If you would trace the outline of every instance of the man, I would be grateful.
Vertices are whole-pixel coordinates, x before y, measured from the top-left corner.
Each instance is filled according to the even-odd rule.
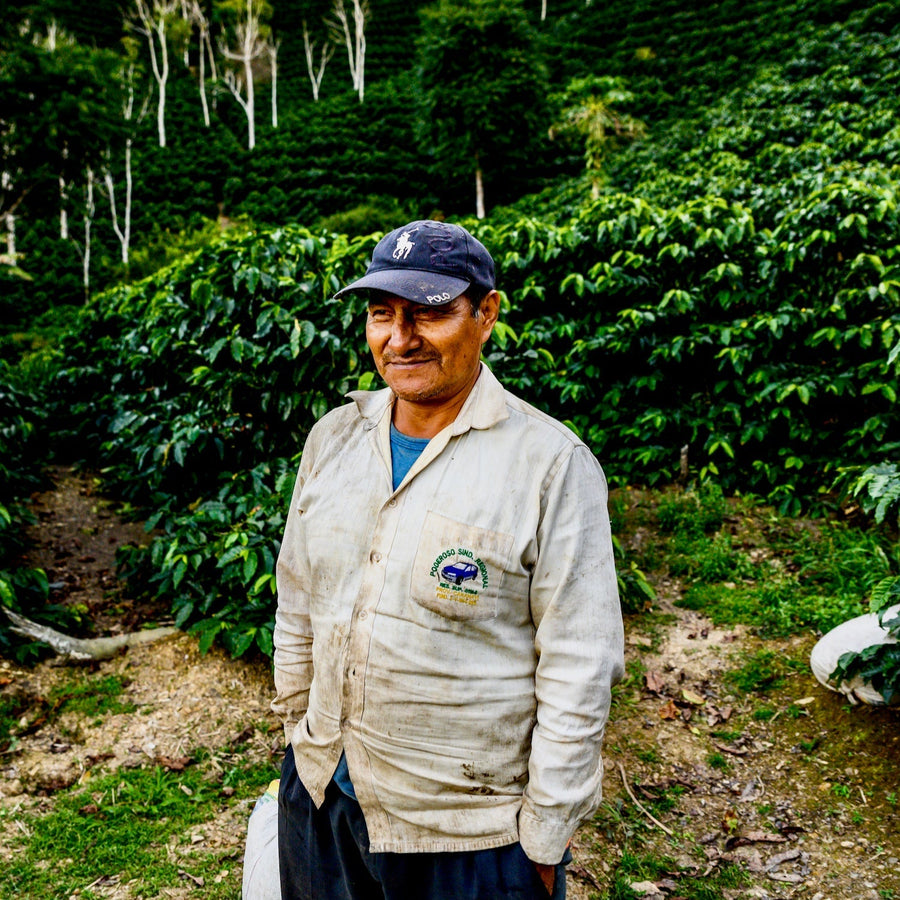
[[[278,563],[279,598],[275,635],[276,712],[283,718],[287,745],[279,795],[279,853],[283,898],[334,900],[481,900],[564,897],[568,844],[577,825],[595,810],[601,791],[600,749],[613,684],[623,672],[623,636],[602,470],[589,450],[564,426],[505,391],[479,358],[499,315],[493,260],[482,244],[460,226],[417,220],[380,240],[365,276],[337,293],[364,292],[368,299],[366,338],[387,390],[351,393],[352,402],[328,413],[314,426],[305,445]]]

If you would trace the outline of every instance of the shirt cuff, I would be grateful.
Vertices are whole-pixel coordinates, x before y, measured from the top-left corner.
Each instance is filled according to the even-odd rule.
[[[548,865],[558,865],[563,859],[572,835],[572,827],[567,823],[550,823],[538,819],[523,809],[518,815],[519,841],[525,853],[532,862]]]

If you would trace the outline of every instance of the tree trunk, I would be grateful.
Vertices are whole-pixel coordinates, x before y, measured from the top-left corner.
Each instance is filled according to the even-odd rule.
[[[314,53],[315,47],[310,41],[308,29],[305,20],[303,24],[304,47],[308,73],[311,83],[314,102],[318,102],[320,86],[324,75],[325,69],[333,51],[333,45],[327,42],[323,45],[318,70],[316,71],[314,63]]]
[[[67,210],[69,197],[67,182],[64,175],[60,173],[59,180],[60,208],[60,239],[65,240],[69,239],[68,214]],[[62,150],[62,156],[64,161],[69,158],[68,144],[64,142]]]
[[[476,163],[475,177],[476,181],[476,216],[479,220],[485,218],[484,192],[483,179],[483,173],[480,164]]]
[[[157,29],[161,46],[161,55],[162,59],[161,74],[156,75],[159,87],[158,108],[158,124],[159,146],[163,148],[166,146],[166,137],[164,113],[165,111],[166,87],[169,71],[168,51],[166,41],[164,20],[160,17]]]
[[[277,100],[277,61],[278,45],[273,42],[267,46],[270,60],[271,80],[271,103],[272,125],[273,129],[277,129],[278,125]]]
[[[248,149],[253,150],[255,146],[255,106],[254,85],[252,69],[252,61],[248,53],[244,60],[244,68],[246,83],[246,90],[247,94],[245,107],[248,123]]]
[[[364,72],[366,45],[365,28],[369,13],[368,4],[363,0],[353,0],[353,31],[351,31],[349,20],[343,0],[334,0],[333,10],[334,20],[329,26],[338,35],[342,35],[347,52],[350,72],[353,85],[357,92],[361,103],[364,98]]]
[[[365,76],[365,55],[366,51],[365,26],[367,11],[360,0],[354,0],[354,12],[356,55],[356,74],[359,100],[361,104],[364,98]]]
[[[199,69],[198,74],[199,88],[204,121],[205,126],[209,128],[211,124],[210,114],[206,96],[205,81],[205,72],[206,52],[201,35],[199,46]]]
[[[86,171],[87,180],[85,190],[84,235],[83,270],[83,284],[85,296],[85,300],[89,299],[90,289],[91,230],[93,217],[95,212],[94,197],[94,172],[89,166]]]
[[[145,0],[134,0],[141,26],[137,30],[146,37],[151,61],[152,71],[158,87],[157,116],[159,147],[166,147],[165,115],[166,86],[169,74],[169,64],[166,34],[166,16],[170,15],[176,8],[174,0],[152,0],[151,5]],[[159,41],[159,51],[155,44]]]
[[[23,636],[46,643],[60,656],[66,661],[74,663],[99,661],[113,658],[127,648],[179,633],[179,629],[173,626],[169,626],[104,637],[84,639],[75,638],[33,621],[5,607],[4,611],[12,623],[11,630]]]
[[[60,223],[60,240],[67,240],[69,236],[67,208],[66,205],[68,198],[67,182],[61,174],[58,179],[59,183],[60,203],[60,213],[59,217]]]
[[[133,183],[131,157],[132,138],[126,139],[125,162],[126,190],[125,220],[124,223],[124,237],[122,243],[122,260],[127,269],[129,262],[129,257],[131,226]]]
[[[115,185],[111,172],[108,167],[103,175],[110,203],[110,210],[113,229],[120,243],[122,265],[127,269],[129,264],[133,179],[132,178],[131,153],[132,141],[130,137],[126,140],[125,157],[125,168],[126,190],[125,205],[123,221],[120,226],[115,198]]]

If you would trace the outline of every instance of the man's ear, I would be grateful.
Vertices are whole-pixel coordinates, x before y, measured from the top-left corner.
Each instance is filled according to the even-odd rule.
[[[482,329],[482,344],[486,343],[490,336],[499,316],[500,297],[499,292],[495,290],[491,290],[482,300],[480,305],[479,312]]]

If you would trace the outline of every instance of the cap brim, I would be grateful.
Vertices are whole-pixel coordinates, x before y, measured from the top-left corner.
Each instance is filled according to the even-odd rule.
[[[412,302],[432,306],[442,305],[450,302],[465,292],[470,285],[469,281],[443,274],[413,269],[385,269],[371,272],[335,293],[334,297],[339,298],[346,294],[369,290],[381,291]]]

